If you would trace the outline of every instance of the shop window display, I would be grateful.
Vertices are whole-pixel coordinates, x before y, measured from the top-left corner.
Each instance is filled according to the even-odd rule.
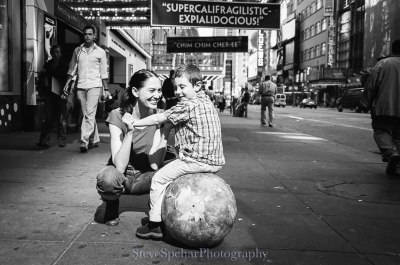
[[[7,0],[0,0],[0,92],[2,92],[9,91],[8,84],[8,73],[9,75],[8,68],[9,70],[8,63],[8,27],[8,10]]]

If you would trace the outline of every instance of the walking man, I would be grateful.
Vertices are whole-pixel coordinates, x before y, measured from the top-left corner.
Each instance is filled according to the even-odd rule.
[[[364,95],[362,101],[362,106],[371,110],[372,126],[374,139],[377,145],[380,150],[383,162],[387,162],[386,174],[390,176],[396,175],[400,175],[400,86],[400,39],[394,41],[392,45],[392,54],[378,62],[369,77],[365,86]]]
[[[67,97],[69,92],[67,88],[74,75],[78,75],[77,92],[77,96],[81,106],[83,117],[81,128],[81,143],[80,148],[81,152],[87,152],[89,147],[97,147],[100,140],[97,126],[95,118],[100,95],[103,95],[102,88],[105,90],[104,96],[109,98],[107,63],[106,54],[104,50],[95,44],[95,28],[91,25],[83,27],[84,43],[75,49],[73,54],[68,73],[68,77],[67,84],[64,89],[64,93],[63,97]]]
[[[268,116],[269,118],[268,123],[269,127],[273,127],[274,126],[273,121],[274,123],[274,109],[273,111],[274,98],[277,90],[277,86],[270,80],[270,76],[266,74],[265,79],[265,80],[261,85],[260,89],[261,103],[261,125],[266,128],[267,121],[266,114],[266,110],[268,106]]]

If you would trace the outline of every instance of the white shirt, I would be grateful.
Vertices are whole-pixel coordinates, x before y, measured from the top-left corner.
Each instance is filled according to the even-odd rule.
[[[106,54],[104,50],[95,44],[94,44],[92,49],[88,53],[86,49],[83,44],[74,50],[68,73],[69,75],[74,76],[78,70],[78,82],[77,87],[81,89],[86,89],[96,87],[102,87],[102,79],[108,79],[107,67],[107,63]]]

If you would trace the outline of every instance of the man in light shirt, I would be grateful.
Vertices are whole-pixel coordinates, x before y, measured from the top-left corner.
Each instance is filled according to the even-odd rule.
[[[105,92],[105,97],[110,96],[108,86],[107,60],[105,51],[95,44],[95,28],[91,25],[83,27],[84,43],[75,49],[73,54],[68,73],[67,88],[74,75],[78,75],[77,90],[77,96],[82,109],[83,117],[81,128],[81,143],[80,148],[81,152],[87,152],[90,147],[97,147],[100,140],[96,120],[96,114],[99,97],[102,95],[102,86]],[[69,91],[65,88],[63,98],[67,98]]]

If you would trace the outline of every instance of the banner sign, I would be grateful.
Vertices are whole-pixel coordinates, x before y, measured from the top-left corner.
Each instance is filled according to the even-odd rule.
[[[201,53],[206,52],[248,52],[248,36],[242,36],[238,37],[233,37],[167,37],[167,53],[175,53],[192,52],[194,53],[199,52]]]
[[[260,3],[227,2],[195,1],[160,0],[151,0],[151,26],[203,27],[230,28],[265,29],[280,29],[280,4]]]

